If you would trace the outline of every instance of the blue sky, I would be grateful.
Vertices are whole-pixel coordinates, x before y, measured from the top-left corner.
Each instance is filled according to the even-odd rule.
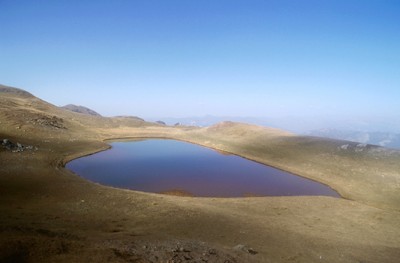
[[[400,105],[400,1],[335,0],[301,1],[294,0],[260,1],[177,0],[163,1],[144,0],[140,1],[39,1],[0,0],[0,83],[22,88],[56,105],[73,103],[87,106],[105,115],[137,115],[145,118],[168,116],[172,117],[212,115],[230,116],[282,117],[286,116],[311,117],[334,116],[338,117],[377,116],[391,117],[399,122]]]

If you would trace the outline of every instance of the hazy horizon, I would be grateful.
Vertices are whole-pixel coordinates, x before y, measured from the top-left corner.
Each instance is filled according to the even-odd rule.
[[[59,106],[71,103],[88,107],[106,116],[133,115],[148,119],[171,117],[181,118],[192,116],[228,116],[256,118],[295,118],[328,121],[360,119],[373,122],[380,118],[386,122],[400,123],[400,36],[400,3],[393,1],[183,1],[0,1],[0,83],[25,89],[37,96]]]

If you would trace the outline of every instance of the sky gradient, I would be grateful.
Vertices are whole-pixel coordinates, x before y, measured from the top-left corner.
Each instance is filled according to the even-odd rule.
[[[139,1],[39,1],[0,0],[0,83],[25,89],[37,96],[59,106],[71,103],[87,106],[106,116],[119,115],[134,115],[146,118],[167,116],[174,117],[212,115],[229,116],[282,117],[341,116],[345,117],[374,116],[392,117],[399,122],[400,107],[400,1],[375,0],[297,1],[293,0],[261,1],[176,0],[162,1],[143,0]]]

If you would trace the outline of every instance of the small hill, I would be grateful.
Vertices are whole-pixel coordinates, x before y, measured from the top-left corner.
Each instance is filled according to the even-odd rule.
[[[97,116],[102,116],[99,113],[95,112],[95,111],[83,106],[80,106],[72,104],[69,104],[59,108],[68,110],[74,112],[88,115]]]
[[[0,135],[4,138],[12,139],[15,138],[26,138],[28,133],[30,139],[37,138],[61,138],[64,136],[69,136],[80,137],[89,135],[92,139],[98,129],[129,128],[149,126],[157,126],[156,124],[147,122],[137,117],[103,117],[86,107],[84,113],[81,107],[79,113],[73,110],[51,104],[36,97],[30,93],[21,89],[0,85]]]
[[[4,93],[13,94],[26,97],[35,97],[32,94],[26,91],[21,89],[8,86],[2,85],[0,83],[0,93]]]
[[[123,116],[122,115],[113,117],[114,119],[125,120],[133,120],[143,122],[144,122],[146,121],[142,118],[135,116]]]

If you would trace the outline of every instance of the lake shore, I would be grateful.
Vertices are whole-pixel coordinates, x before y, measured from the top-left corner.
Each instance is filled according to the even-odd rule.
[[[90,181],[113,187],[155,193],[173,193],[181,195],[185,192],[186,196],[207,197],[233,197],[256,196],[326,196],[341,197],[338,193],[329,187],[313,180],[308,179],[256,162],[246,159],[234,154],[230,154],[194,144],[170,139],[150,139],[140,140],[112,142],[108,150],[73,160],[65,165],[67,169]]]

